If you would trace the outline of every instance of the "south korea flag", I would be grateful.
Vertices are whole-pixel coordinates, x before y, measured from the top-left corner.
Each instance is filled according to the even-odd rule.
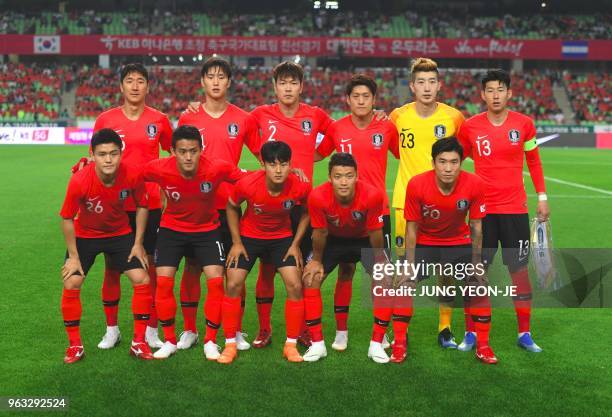
[[[61,50],[61,40],[60,36],[34,36],[34,54],[59,54]]]

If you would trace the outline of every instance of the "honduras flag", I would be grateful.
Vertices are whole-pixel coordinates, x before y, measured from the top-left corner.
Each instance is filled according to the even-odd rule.
[[[563,41],[562,46],[562,56],[565,58],[587,58],[589,51],[588,41]]]

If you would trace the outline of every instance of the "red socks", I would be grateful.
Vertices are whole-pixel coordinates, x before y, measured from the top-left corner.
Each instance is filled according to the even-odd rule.
[[[382,343],[383,339],[388,327],[389,323],[391,319],[392,312],[392,308],[386,307],[374,307],[374,321],[372,338],[371,340],[375,342]]]
[[[150,315],[147,325],[153,328],[158,328],[158,321],[157,312],[155,306],[155,299],[157,279],[156,268],[155,266],[151,264],[148,269],[148,274],[150,279],[150,283],[149,285],[151,298]]]
[[[80,322],[82,310],[80,298],[80,289],[74,289],[72,290],[63,288],[61,303],[61,309],[65,327],[68,337],[70,346],[77,346],[82,345],[80,334]]]
[[[293,300],[287,299],[285,303],[285,312],[286,334],[287,338],[296,339],[299,337],[304,320],[304,299],[297,300]]]
[[[197,333],[197,326],[196,322],[197,316],[197,312],[201,295],[200,277],[201,273],[195,274],[190,273],[186,267],[181,278],[180,289],[181,308],[184,320],[184,330]]]
[[[413,310],[412,307],[405,307],[401,308],[395,307],[392,314],[393,320],[393,325],[394,339],[396,343],[406,343],[407,337],[407,332],[409,324],[413,314]]]
[[[147,323],[150,319],[150,315],[152,303],[151,286],[150,284],[146,284],[133,287],[132,309],[134,320],[134,336],[133,340],[136,342],[144,342]]]
[[[336,323],[336,329],[339,331],[346,331],[349,311],[349,308],[352,295],[352,280],[343,280],[337,279],[334,295],[334,308]]]
[[[477,336],[477,347],[487,346],[489,343],[489,337],[491,321],[491,310],[490,306],[486,307],[474,307],[470,308]]]
[[[176,300],[173,293],[174,287],[174,277],[158,276],[157,282],[156,299],[156,306],[158,315],[164,334],[165,341],[168,341],[176,345],[175,324],[175,318],[177,307]]]
[[[204,311],[206,322],[206,328],[204,342],[205,344],[209,341],[216,341],[217,334],[221,324],[221,320],[222,306],[224,298],[224,290],[223,277],[217,277],[213,278],[207,279],[207,287],[208,291],[206,297],[204,305]],[[238,314],[240,309],[240,305],[238,300]]]
[[[513,300],[514,302],[518,325],[518,332],[521,333],[530,331],[530,320],[532,291],[527,268],[523,268],[519,270],[510,273],[513,285],[516,286],[516,295]]]
[[[240,318],[240,297],[233,297],[223,296],[222,301],[222,306],[223,326],[224,332],[226,339],[232,339],[236,337],[236,333],[238,330],[238,326]],[[208,335],[208,326],[207,328],[207,337]],[[215,332],[215,337],[216,339],[216,330]],[[209,339],[214,341],[215,339]]]
[[[303,290],[304,294],[304,302],[306,323],[311,334],[312,341],[315,342],[322,341],[323,339],[321,316],[322,316],[322,303],[321,292],[319,288],[306,288]]]
[[[256,284],[256,300],[260,331],[271,331],[271,313],[274,296],[274,280],[276,269],[274,265],[260,263],[259,268],[259,272]]]
[[[105,269],[102,290],[102,301],[104,306],[104,310],[106,318],[106,322],[107,326],[117,326],[118,318],[118,307],[121,294],[120,281],[120,277],[121,273],[115,270]]]

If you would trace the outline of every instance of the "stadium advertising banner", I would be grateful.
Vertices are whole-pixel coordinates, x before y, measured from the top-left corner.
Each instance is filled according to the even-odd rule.
[[[9,144],[22,144],[45,145],[61,145],[65,143],[64,132],[65,129],[60,127],[41,128],[25,127],[0,127],[0,145]]]
[[[0,40],[0,53],[28,55],[43,54],[78,55],[134,55],[153,54],[170,55],[193,54],[212,54],[273,56],[298,54],[308,56],[320,56],[341,55],[359,57],[409,57],[417,55],[424,55],[434,58],[477,58],[570,60],[574,59],[597,60],[612,60],[612,41],[596,40],[573,42],[557,40],[439,39],[374,38],[328,38],[246,37],[220,36],[216,37],[168,36],[59,35],[55,36],[13,35],[1,35]]]

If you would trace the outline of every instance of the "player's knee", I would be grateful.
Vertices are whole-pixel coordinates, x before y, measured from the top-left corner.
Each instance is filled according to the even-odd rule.
[[[131,281],[134,286],[141,285],[146,285],[150,283],[150,279],[148,274],[147,273],[144,269],[133,269],[133,270],[126,272],[126,274]]]
[[[83,283],[84,279],[85,278],[80,275],[73,275],[64,281],[64,288],[70,290],[75,290],[80,289]]]

